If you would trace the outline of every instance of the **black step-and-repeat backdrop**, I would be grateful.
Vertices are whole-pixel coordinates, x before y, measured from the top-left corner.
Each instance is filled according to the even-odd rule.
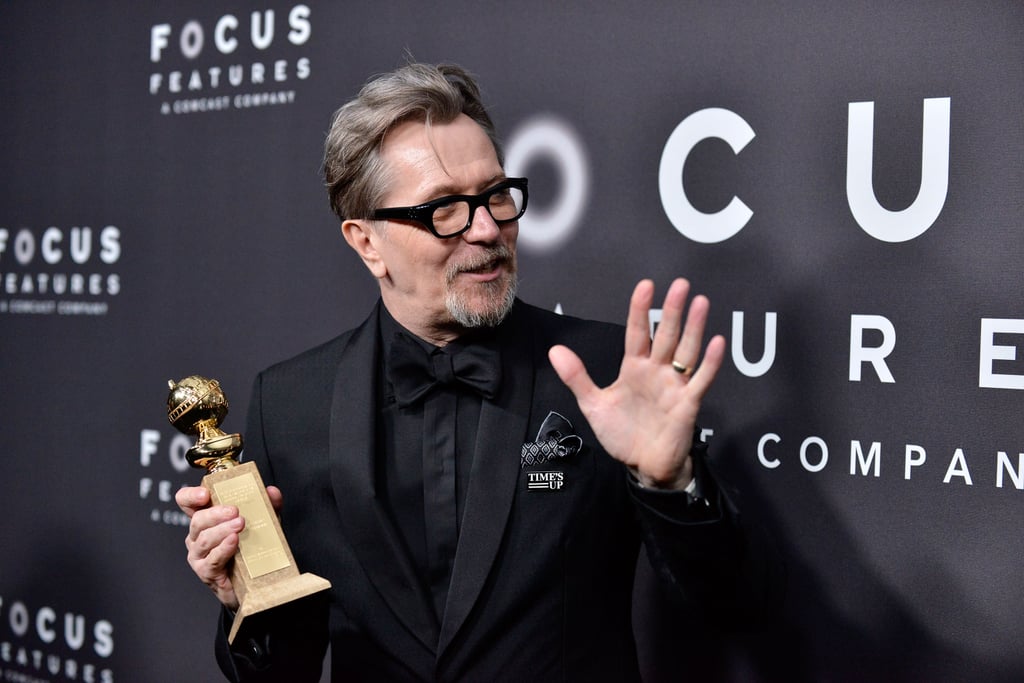
[[[730,338],[730,353],[703,417],[715,454],[789,565],[789,592],[776,629],[756,638],[714,640],[659,614],[657,590],[638,590],[637,631],[648,680],[768,680],[773,674],[819,681],[1021,680],[1024,676],[1024,533],[1024,282],[1024,6],[1016,2],[816,3],[280,2],[23,2],[0,6],[0,681],[215,681],[211,640],[218,608],[184,563],[184,524],[172,492],[201,478],[182,458],[190,443],[165,422],[166,381],[197,372],[219,378],[232,404],[227,431],[241,430],[253,373],[361,321],[375,298],[376,285],[344,244],[317,175],[328,116],[370,76],[415,59],[459,62],[478,74],[507,146],[509,174],[531,177],[531,209],[521,224],[522,294],[529,301],[573,315],[622,321],[633,282],[649,275],[663,292],[674,275],[686,275],[713,300],[713,327]]]

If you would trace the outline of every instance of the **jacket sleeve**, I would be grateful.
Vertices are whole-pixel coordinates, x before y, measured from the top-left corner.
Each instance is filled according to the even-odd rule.
[[[683,492],[663,491],[641,487],[637,481],[627,475],[627,485],[639,519],[643,543],[652,567],[678,605],[705,624],[726,628],[755,627],[769,620],[779,608],[784,590],[785,577],[781,557],[770,543],[764,531],[741,515],[733,497],[716,478],[706,459],[706,444],[695,439],[693,455],[696,475],[702,489],[702,497],[695,499]]]
[[[318,594],[246,617],[233,643],[229,645],[227,637],[234,616],[223,608],[216,638],[215,651],[218,664],[228,680],[238,683],[304,682],[315,683],[319,681],[327,645],[328,630],[327,626],[328,604],[324,594]]]

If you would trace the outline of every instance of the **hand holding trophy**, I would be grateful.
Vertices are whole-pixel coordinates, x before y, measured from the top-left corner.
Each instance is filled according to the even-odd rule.
[[[169,381],[170,391],[167,402],[168,419],[175,428],[186,434],[198,436],[197,442],[185,455],[189,463],[208,472],[201,482],[216,505],[235,505],[245,522],[230,576],[240,604],[228,638],[232,643],[245,617],[330,588],[331,584],[326,579],[309,573],[300,574],[256,466],[253,462],[239,463],[236,458],[243,448],[241,434],[227,434],[219,428],[228,411],[228,402],[217,381],[198,376],[189,376],[177,382]]]

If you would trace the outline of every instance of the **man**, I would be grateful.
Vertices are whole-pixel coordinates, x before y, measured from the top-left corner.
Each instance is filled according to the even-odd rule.
[[[624,345],[621,327],[563,317],[528,306],[515,298],[517,221],[527,204],[527,180],[506,178],[495,133],[472,78],[459,67],[412,64],[372,81],[335,115],[326,144],[325,177],[344,237],[379,283],[381,300],[364,324],[336,339],[261,373],[255,383],[246,435],[246,457],[259,464],[300,568],[331,580],[331,592],[248,618],[230,648],[223,634],[237,603],[228,572],[244,522],[232,506],[212,506],[204,488],[183,488],[176,499],[192,520],[187,540],[189,564],[226,607],[218,640],[218,661],[234,680],[317,680],[328,642],[335,680],[409,681],[638,680],[637,662],[630,621],[633,574],[641,538],[654,566],[684,603],[701,614],[728,608],[738,600],[745,550],[735,516],[702,464],[693,438],[698,409],[722,362],[725,339],[713,337],[700,360],[708,301],[694,297],[683,327],[689,283],[680,279],[670,285],[653,342],[647,334],[654,283],[638,283],[630,302]]]

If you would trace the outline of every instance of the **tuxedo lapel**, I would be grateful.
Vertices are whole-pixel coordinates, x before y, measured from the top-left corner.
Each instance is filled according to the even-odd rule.
[[[330,431],[331,476],[342,525],[367,576],[389,607],[412,634],[433,653],[437,647],[439,624],[432,608],[376,488],[375,465],[376,403],[380,344],[378,320],[380,309],[379,303],[373,314],[354,333],[340,360],[334,384]],[[353,587],[337,586],[336,590],[343,593]]]
[[[525,440],[532,401],[534,374],[531,335],[521,319],[523,311],[514,309],[500,336],[502,363],[502,385],[496,400],[483,402],[466,503],[437,652],[440,657],[466,619],[479,596],[499,550],[515,493],[520,467],[520,452],[518,446]]]

